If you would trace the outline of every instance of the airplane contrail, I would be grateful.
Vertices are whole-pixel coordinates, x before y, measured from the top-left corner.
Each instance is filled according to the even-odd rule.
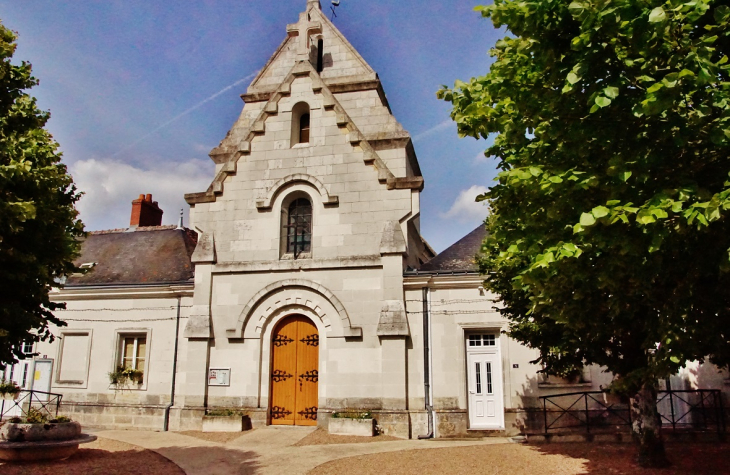
[[[214,99],[240,84],[245,81],[249,80],[258,74],[258,71],[257,71],[237,81],[182,112],[159,126],[134,142],[110,156],[113,158],[137,145],[169,125],[197,109],[208,102]]]
[[[451,127],[454,123],[452,119],[448,119],[415,136],[412,140],[414,143],[419,141],[441,130]]]

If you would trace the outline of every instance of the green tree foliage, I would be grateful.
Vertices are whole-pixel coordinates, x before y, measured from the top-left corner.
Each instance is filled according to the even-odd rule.
[[[50,301],[49,292],[59,278],[77,270],[72,261],[78,254],[79,240],[83,235],[83,224],[78,219],[74,204],[80,196],[60,159],[58,145],[44,127],[50,115],[37,109],[35,99],[24,92],[38,83],[31,75],[31,65],[25,62],[14,66],[10,61],[16,48],[14,34],[0,23],[0,364],[12,362],[21,355],[21,342],[45,340],[52,338],[49,325],[64,325],[52,312],[64,306]]]
[[[493,212],[486,222],[490,235],[483,247],[482,271],[489,274],[487,286],[501,296],[512,337],[540,351],[539,361],[549,373],[561,374],[585,363],[603,365],[617,376],[616,388],[635,395],[651,396],[657,380],[675,373],[688,360],[710,359],[722,367],[730,361],[730,88],[729,76],[730,10],[725,2],[709,0],[576,0],[495,0],[493,5],[476,8],[497,27],[505,27],[512,35],[499,41],[491,53],[496,58],[488,74],[440,91],[438,96],[453,103],[452,115],[462,135],[480,138],[498,134],[487,154],[499,159],[499,182],[478,200],[488,200]]]

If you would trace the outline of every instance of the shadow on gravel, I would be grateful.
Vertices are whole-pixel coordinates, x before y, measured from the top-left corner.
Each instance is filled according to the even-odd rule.
[[[112,451],[97,449],[80,448],[77,453],[65,460],[37,462],[5,463],[0,463],[0,475],[75,475],[79,474],[88,475],[138,475],[144,473],[153,473],[157,475],[185,475],[185,472],[176,465],[163,457],[150,451],[138,450],[130,450]]]
[[[636,457],[636,447],[632,444],[569,443],[559,444],[531,445],[538,452],[545,455],[558,455],[584,461],[584,474],[599,475],[635,474],[639,473],[649,475],[724,475],[730,473],[730,444],[718,442],[711,443],[668,443],[666,447],[668,456],[673,465],[667,469],[641,469],[634,461]]]
[[[205,447],[165,447],[157,449],[156,452],[178,464],[184,471],[188,475],[253,475],[260,472],[261,465],[258,461],[259,455],[251,451],[236,450],[223,447],[207,446]],[[147,472],[135,472],[139,473],[149,473]]]

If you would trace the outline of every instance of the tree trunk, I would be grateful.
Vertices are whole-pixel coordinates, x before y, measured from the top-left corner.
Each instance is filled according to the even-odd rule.
[[[647,468],[661,468],[671,465],[666,456],[664,442],[660,430],[661,422],[657,407],[657,392],[655,386],[645,383],[631,399],[630,409],[631,413],[633,438],[639,445],[638,462],[640,466]]]

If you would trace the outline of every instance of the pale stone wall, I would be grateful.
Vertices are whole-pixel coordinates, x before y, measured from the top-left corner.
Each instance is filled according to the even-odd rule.
[[[179,295],[181,316],[180,337],[191,306],[192,285],[173,288],[168,287],[118,290],[65,290],[54,294],[54,300],[67,302],[67,310],[57,312],[58,317],[67,322],[67,326],[53,329],[56,340],[37,344],[36,352],[53,360],[51,392],[63,394],[63,404],[60,412],[87,426],[162,430],[164,410],[170,401],[176,321]],[[146,354],[147,362],[143,386],[132,385],[118,390],[111,386],[108,375],[119,363],[120,335],[146,335],[148,348]],[[86,370],[88,375],[81,384],[59,382],[58,378],[64,334],[87,333],[90,337]],[[184,367],[185,339],[179,338],[178,368]]]
[[[379,172],[375,166],[364,163],[362,149],[349,143],[348,136],[337,125],[335,112],[323,110],[322,96],[312,92],[311,78],[298,78],[293,82],[291,96],[279,100],[279,114],[266,119],[266,133],[255,138],[251,144],[251,155],[238,160],[237,173],[225,180],[225,192],[213,203],[196,204],[191,211],[191,221],[196,228],[215,234],[218,262],[278,260],[280,256],[281,210],[282,204],[289,194],[296,191],[306,193],[314,203],[312,258],[328,258],[354,256],[370,256],[379,254],[380,234],[386,221],[399,221],[418,212],[418,193],[408,189],[389,189],[379,181]],[[290,147],[292,107],[303,100],[310,104],[312,125],[310,143]],[[322,183],[327,194],[339,197],[339,205],[326,205],[319,189],[306,182],[295,182],[282,189],[271,189],[278,181],[296,174],[312,176]],[[406,172],[406,154],[404,149],[388,150],[386,162],[399,172]],[[257,209],[257,203],[273,194],[270,210]],[[407,226],[403,225],[404,235],[408,235]],[[348,93],[362,96],[367,92]],[[346,109],[349,113],[363,108]]]

